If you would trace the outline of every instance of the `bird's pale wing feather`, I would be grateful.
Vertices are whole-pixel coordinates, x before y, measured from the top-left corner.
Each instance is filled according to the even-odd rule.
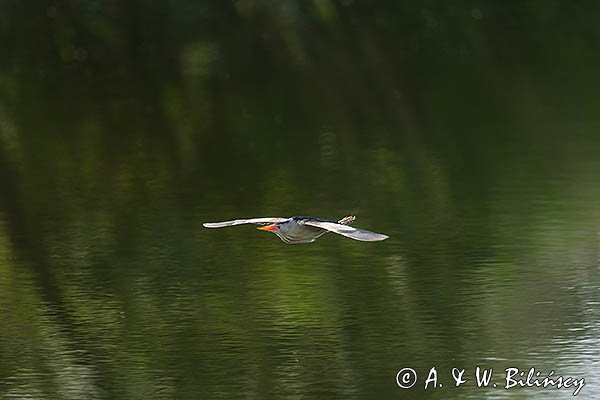
[[[356,240],[363,241],[379,241],[384,240],[388,238],[388,236],[383,234],[373,232],[354,228],[347,225],[344,225],[332,222],[312,220],[302,222],[303,224],[325,229],[331,232],[339,234]]]
[[[272,224],[284,222],[288,218],[271,217],[273,218],[265,217],[263,218],[239,219],[228,221],[209,223],[203,223],[203,226],[207,228],[219,228],[232,226],[244,224]]]

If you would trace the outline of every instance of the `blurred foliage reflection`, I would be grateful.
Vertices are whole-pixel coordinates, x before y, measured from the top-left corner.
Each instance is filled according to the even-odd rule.
[[[0,311],[0,396],[8,398],[69,399],[301,398],[320,399],[447,398],[458,391],[400,391],[393,379],[400,367],[449,371],[453,367],[532,367],[589,378],[584,392],[598,392],[599,323],[600,119],[599,85],[600,4],[582,1],[383,2],[364,0],[263,1],[259,0],[153,1],[0,2]],[[379,244],[357,243],[330,234],[310,246],[288,246],[250,227],[206,232],[201,222],[251,216],[315,215],[333,219],[356,213],[358,226],[388,233],[392,239]],[[464,387],[459,398],[570,398],[572,390],[490,390]]]

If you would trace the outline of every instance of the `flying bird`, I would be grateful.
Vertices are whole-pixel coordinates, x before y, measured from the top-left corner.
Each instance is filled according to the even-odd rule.
[[[338,221],[325,220],[320,218],[300,216],[295,216],[288,218],[262,218],[238,219],[229,221],[210,223],[204,223],[203,226],[207,228],[219,228],[245,224],[256,224],[261,225],[258,230],[274,232],[284,243],[290,244],[311,243],[329,231],[355,240],[364,241],[381,241],[387,239],[387,235],[354,228],[349,226],[355,220],[355,216],[347,216]]]

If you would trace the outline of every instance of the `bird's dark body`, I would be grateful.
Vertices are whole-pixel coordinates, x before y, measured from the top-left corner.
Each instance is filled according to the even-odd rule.
[[[279,226],[279,230],[274,232],[282,241],[288,244],[296,244],[309,243],[313,242],[327,232],[325,229],[303,224],[303,222],[308,221],[331,222],[335,222],[312,217],[299,216],[295,216],[290,218],[288,222],[284,222]]]

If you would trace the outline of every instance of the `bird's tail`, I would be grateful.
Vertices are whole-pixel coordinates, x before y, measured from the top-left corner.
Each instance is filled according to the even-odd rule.
[[[353,223],[356,218],[355,216],[346,216],[338,221],[337,223],[340,224],[345,225],[349,225]]]

